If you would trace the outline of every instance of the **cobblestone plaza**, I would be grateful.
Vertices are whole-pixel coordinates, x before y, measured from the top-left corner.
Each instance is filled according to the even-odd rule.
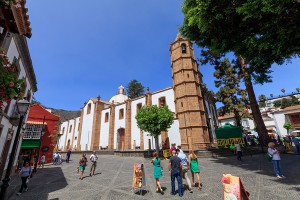
[[[222,174],[228,173],[240,177],[246,189],[250,194],[250,199],[255,200],[276,200],[280,199],[291,200],[298,199],[300,194],[300,168],[299,155],[282,155],[282,170],[287,179],[277,180],[274,175],[272,163],[267,161],[262,154],[244,157],[244,162],[237,161],[235,157],[213,158],[199,158],[201,181],[204,188],[200,191],[195,188],[193,193],[188,192],[185,179],[183,181],[185,190],[183,197],[175,196],[170,195],[171,188],[170,177],[167,170],[168,161],[162,161],[164,175],[161,179],[162,187],[166,190],[164,195],[155,192],[155,181],[153,177],[153,168],[149,159],[134,157],[122,157],[103,155],[100,154],[97,168],[95,176],[89,177],[89,172],[90,162],[88,164],[84,180],[79,180],[79,174],[77,174],[77,160],[79,160],[79,154],[73,154],[70,163],[64,163],[58,166],[50,165],[38,170],[28,184],[29,190],[20,196],[15,196],[18,190],[21,182],[17,176],[13,176],[8,191],[7,199],[11,200],[15,199],[26,200],[44,200],[48,199],[57,200],[72,200],[79,199],[81,200],[112,199],[195,199],[216,200],[223,199],[223,187],[221,182]],[[144,192],[141,194],[132,192],[133,163],[144,163],[145,167],[146,181],[149,186],[149,192]],[[191,176],[189,172],[190,180]]]

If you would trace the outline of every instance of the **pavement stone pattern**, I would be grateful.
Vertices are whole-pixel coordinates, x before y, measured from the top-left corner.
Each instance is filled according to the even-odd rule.
[[[28,184],[29,190],[20,196],[15,196],[20,187],[21,181],[19,177],[13,176],[8,189],[7,199],[12,200],[90,200],[124,200],[128,199],[132,200],[139,199],[188,199],[223,200],[223,187],[221,181],[222,175],[226,173],[240,177],[246,189],[250,194],[250,200],[276,200],[280,199],[291,200],[299,199],[300,195],[300,155],[282,155],[281,163],[283,172],[287,179],[277,180],[274,175],[272,163],[267,161],[264,157],[264,154],[243,157],[243,162],[237,161],[236,157],[203,158],[199,158],[201,182],[204,188],[200,191],[195,188],[193,193],[189,193],[185,185],[184,197],[174,196],[170,195],[171,188],[170,177],[167,168],[168,164],[168,160],[163,160],[162,162],[164,176],[160,179],[162,187],[166,188],[164,196],[155,192],[155,180],[153,177],[153,167],[149,159],[134,157],[123,157],[104,155],[98,155],[99,159],[97,164],[96,175],[89,178],[89,172],[90,162],[89,162],[84,175],[86,176],[83,180],[79,180],[79,174],[77,174],[77,162],[80,156],[79,154],[72,154],[70,163],[66,163],[56,166],[50,165],[38,170]],[[141,194],[132,192],[133,163],[145,163],[145,168],[146,180],[149,187],[149,192],[145,191]],[[182,182],[186,185],[184,178]],[[189,176],[191,180],[191,174]]]

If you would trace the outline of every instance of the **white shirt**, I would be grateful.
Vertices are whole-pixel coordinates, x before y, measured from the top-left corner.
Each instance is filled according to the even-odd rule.
[[[240,145],[241,144],[235,144],[236,151],[242,151]]]
[[[96,155],[92,154],[90,157],[90,159],[92,162],[96,162],[98,158]]]
[[[272,160],[281,160],[279,153],[277,149],[274,149],[268,148],[268,152],[271,156],[272,154],[273,159],[272,157]]]
[[[42,156],[41,157],[41,162],[45,162],[45,155],[44,155]]]

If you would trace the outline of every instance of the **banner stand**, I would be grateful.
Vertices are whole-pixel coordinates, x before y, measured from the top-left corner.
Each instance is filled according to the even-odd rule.
[[[149,192],[149,188],[146,181],[146,177],[145,175],[144,164],[142,163],[135,163],[133,168],[133,178],[132,187],[132,191],[135,195],[135,193],[139,192],[140,195],[143,195],[143,191]]]
[[[236,176],[232,176],[231,174],[223,174],[223,176],[221,182],[223,183],[224,189],[224,200],[229,200],[227,199],[234,200],[250,200],[249,197],[249,193],[246,191],[244,186],[240,178]]]

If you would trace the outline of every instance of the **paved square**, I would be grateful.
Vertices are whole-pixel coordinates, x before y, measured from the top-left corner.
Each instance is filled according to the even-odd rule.
[[[244,157],[244,162],[237,161],[236,157],[216,158],[199,158],[201,180],[203,184],[203,188],[201,192],[194,188],[194,193],[190,193],[186,190],[183,197],[175,196],[170,195],[171,188],[170,179],[167,169],[168,161],[161,161],[164,168],[164,175],[161,179],[162,187],[166,188],[164,196],[155,192],[155,181],[153,177],[153,168],[149,159],[134,157],[122,157],[103,155],[100,154],[97,168],[95,176],[88,177],[90,164],[89,162],[87,168],[84,180],[79,180],[79,174],[77,174],[77,161],[81,155],[78,154],[72,154],[70,163],[64,163],[59,166],[48,166],[43,169],[38,169],[38,171],[30,181],[29,185],[29,190],[20,196],[15,196],[18,190],[21,182],[17,176],[12,176],[11,186],[9,187],[7,196],[9,200],[44,200],[48,199],[59,200],[73,200],[77,199],[81,200],[112,199],[132,199],[191,199],[219,200],[223,199],[223,189],[221,181],[222,174],[227,173],[241,177],[243,183],[250,195],[250,200],[276,200],[280,199],[293,200],[300,198],[300,155],[282,155],[282,168],[284,175],[288,178],[281,180],[277,180],[274,175],[272,163],[267,161],[262,154]],[[150,189],[149,193],[135,194],[131,191],[133,168],[133,163],[144,163],[147,183]],[[182,183],[186,184],[185,179]],[[189,174],[190,179],[192,174]]]

